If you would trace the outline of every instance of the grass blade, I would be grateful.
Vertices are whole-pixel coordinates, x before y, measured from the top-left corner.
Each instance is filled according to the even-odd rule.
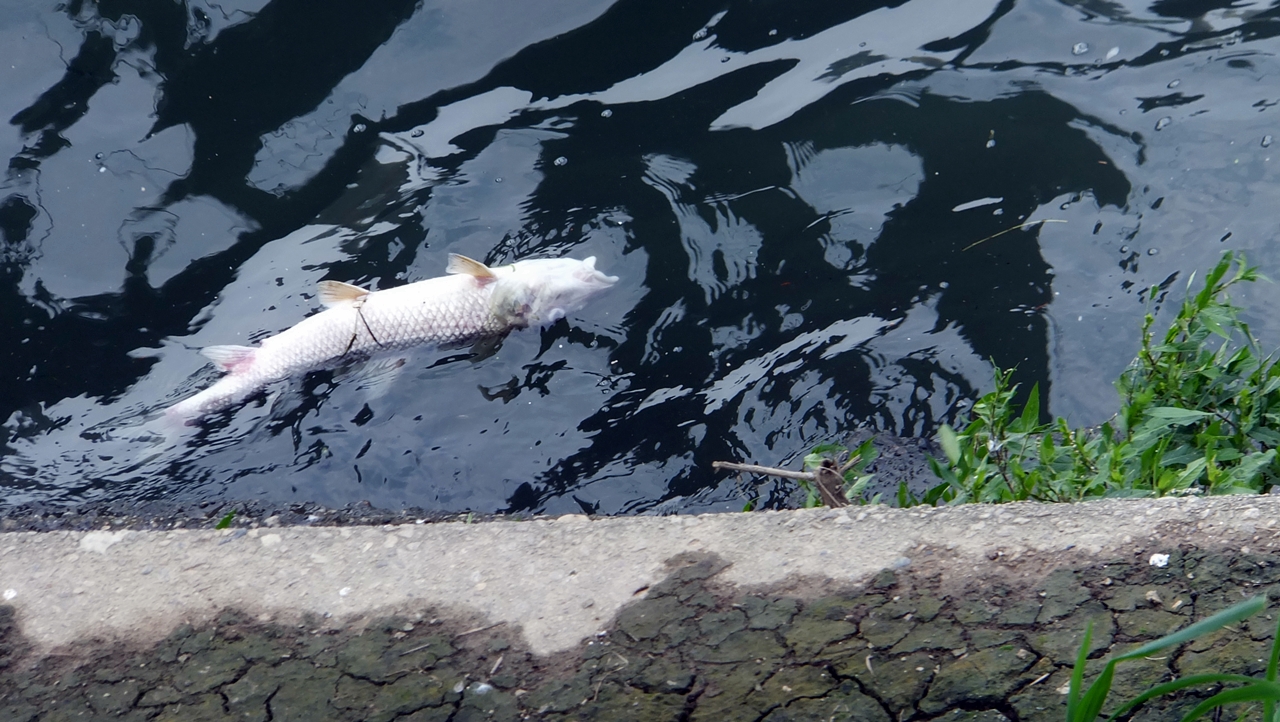
[[[1182,722],[1192,722],[1217,707],[1238,702],[1280,699],[1280,684],[1259,680],[1255,680],[1252,684],[1242,687],[1223,691],[1205,700],[1182,718]]]
[[[1244,619],[1262,610],[1266,603],[1266,596],[1256,596],[1184,628],[1115,657],[1116,662],[1144,657],[1168,647],[1178,645]]]
[[[1079,708],[1079,722],[1090,722],[1098,717],[1112,684],[1114,673],[1118,660],[1113,659],[1107,663],[1102,672],[1085,693]]]
[[[1245,675],[1218,673],[1205,673],[1207,674],[1191,675],[1173,680],[1150,689],[1120,707],[1108,718],[1108,722],[1115,720],[1142,704],[1151,699],[1195,686],[1233,682],[1238,682],[1249,684],[1257,682],[1256,678]]]
[[[1277,681],[1277,672],[1280,665],[1280,622],[1278,622],[1276,632],[1273,636],[1273,642],[1265,677],[1266,681],[1273,683]],[[1266,700],[1264,707],[1264,722],[1277,722],[1276,706],[1274,700]]]
[[[1080,699],[1080,691],[1089,649],[1091,644],[1093,628],[1093,624],[1091,620],[1087,625],[1072,673],[1069,684],[1067,715],[1068,722],[1086,722],[1077,715]]]

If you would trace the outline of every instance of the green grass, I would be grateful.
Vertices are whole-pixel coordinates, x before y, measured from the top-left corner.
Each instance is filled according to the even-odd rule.
[[[1018,387],[1010,384],[1010,372],[996,368],[994,390],[975,402],[969,423],[959,429],[943,425],[938,438],[946,459],[931,464],[947,488],[937,496],[946,502],[1071,501],[1099,497],[1159,496],[1190,493],[1223,494],[1264,492],[1274,485],[1280,473],[1276,449],[1280,438],[1280,370],[1273,355],[1261,355],[1256,341],[1227,294],[1231,287],[1260,277],[1240,256],[1227,253],[1207,275],[1199,293],[1189,292],[1168,330],[1159,338],[1153,333],[1154,315],[1145,315],[1140,352],[1116,383],[1121,397],[1121,409],[1110,421],[1094,428],[1074,429],[1061,418],[1041,424],[1038,388],[1033,388],[1020,412],[1012,405]]]
[[[940,483],[918,498],[900,483],[897,496],[898,505],[1036,500],[1062,502],[1104,497],[1151,497],[1178,494],[1233,494],[1266,492],[1280,479],[1276,447],[1280,445],[1280,373],[1274,355],[1261,355],[1255,338],[1227,293],[1235,285],[1260,279],[1257,269],[1247,265],[1242,255],[1227,253],[1206,276],[1199,292],[1189,292],[1165,334],[1157,337],[1151,312],[1144,317],[1139,353],[1115,384],[1121,395],[1121,408],[1109,421],[1096,427],[1072,428],[1062,417],[1042,423],[1039,388],[1033,387],[1021,409],[1015,407],[1018,387],[1011,383],[1012,370],[995,369],[995,389],[976,401],[962,427],[942,426],[937,437],[946,458],[929,460]],[[806,469],[828,460],[873,459],[874,450],[865,444],[852,452],[836,443],[816,447],[806,458]],[[863,494],[868,478],[864,460],[844,476],[849,499],[866,504]],[[808,489],[806,507],[820,504],[812,489]]]
[[[1234,286],[1261,278],[1241,255],[1228,253],[1208,272],[1198,292],[1191,287],[1168,329],[1161,336],[1153,332],[1154,314],[1144,316],[1139,353],[1115,383],[1122,401],[1117,414],[1097,427],[1073,428],[1061,417],[1042,423],[1039,389],[1033,386],[1020,409],[1015,406],[1018,387],[1011,383],[1012,371],[996,368],[994,390],[978,399],[961,427],[942,426],[937,437],[945,458],[929,460],[941,482],[918,498],[900,483],[897,498],[898,505],[1036,500],[1060,502],[1109,497],[1153,497],[1182,494],[1253,494],[1266,492],[1280,481],[1276,450],[1280,443],[1280,372],[1275,355],[1264,355],[1227,292]],[[1094,722],[1102,712],[1118,664],[1173,647],[1256,614],[1265,607],[1265,598],[1257,597],[1111,659],[1087,689],[1082,687],[1092,628],[1087,630],[1069,683],[1067,722]],[[1262,702],[1265,722],[1280,722],[1280,681],[1280,633],[1277,629],[1264,678],[1225,674],[1192,675],[1159,685],[1118,707],[1107,719],[1119,719],[1151,699],[1195,687],[1224,686],[1181,718],[1190,722],[1228,704]],[[851,452],[841,445],[829,444],[815,448],[805,459],[806,469],[833,463],[844,471],[846,496],[857,502],[879,502],[862,498],[870,476],[863,471],[876,452],[868,443]],[[821,504],[810,487],[806,507]]]
[[[1092,634],[1092,624],[1087,628],[1070,678],[1066,714],[1066,722],[1094,722],[1099,716],[1109,694],[1116,667],[1123,662],[1146,657],[1165,649],[1180,645],[1256,614],[1265,607],[1265,596],[1252,598],[1178,631],[1111,658],[1096,679],[1082,692],[1085,665]],[[1220,691],[1206,699],[1181,718],[1183,722],[1191,722],[1220,707],[1243,702],[1263,702],[1263,721],[1280,722],[1276,704],[1280,699],[1280,686],[1277,682],[1277,668],[1280,661],[1280,629],[1273,640],[1269,663],[1263,678],[1229,674],[1204,674],[1187,676],[1154,687],[1118,707],[1107,719],[1117,720],[1151,699],[1195,687],[1238,684]]]

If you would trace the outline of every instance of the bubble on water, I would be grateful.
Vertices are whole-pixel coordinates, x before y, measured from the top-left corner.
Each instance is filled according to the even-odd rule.
[[[108,170],[104,167],[106,166],[102,166],[100,167],[99,168],[99,173],[104,173]]]
[[[613,115],[613,111],[610,109],[605,109],[600,112],[601,117],[605,118],[609,118]]]
[[[1155,131],[1160,131],[1167,127],[1172,121],[1172,117],[1166,116],[1157,121],[1154,127]]]
[[[1088,52],[1089,48],[1088,44],[1083,42],[1079,42],[1074,45],[1071,50],[1072,54],[1076,56],[1082,55]]]
[[[1261,146],[1265,148],[1270,147],[1273,141],[1273,136],[1269,134],[1264,135],[1261,141]]]
[[[996,143],[997,142],[993,139],[989,139],[986,144],[986,148],[991,148],[995,147]]]
[[[495,183],[501,183],[503,182],[503,178],[501,177],[496,177],[495,179]]]
[[[1106,53],[1105,60],[1110,60],[1116,57],[1120,53],[1120,49],[1118,46],[1112,48]]]
[[[411,131],[411,137],[417,138],[423,136],[425,131],[420,128],[418,128]]]
[[[556,158],[552,163],[556,166],[565,166],[568,162],[567,157],[561,156]]]
[[[1158,255],[1160,249],[1156,248],[1151,248],[1147,250],[1147,255],[1152,256]]]
[[[359,123],[352,127],[352,131],[356,133],[363,133],[367,128],[366,124]]]
[[[702,40],[706,38],[708,34],[707,28],[701,28],[693,34],[693,39],[696,41]]]
[[[1167,88],[1173,89],[1179,86],[1181,82],[1179,79],[1175,79],[1167,84]]]
[[[777,30],[775,29],[771,29],[768,33],[769,37],[776,36],[777,34]]]
[[[101,152],[97,152],[94,157],[98,160],[102,160],[104,158],[104,154]]]
[[[1121,253],[1128,253],[1130,248],[1126,245],[1122,245],[1119,249],[1120,254]]]

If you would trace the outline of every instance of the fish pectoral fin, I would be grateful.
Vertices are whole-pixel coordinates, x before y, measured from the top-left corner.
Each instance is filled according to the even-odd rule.
[[[234,373],[252,364],[257,348],[234,345],[216,345],[202,348],[200,354],[213,361],[222,371]]]
[[[349,378],[356,382],[356,388],[367,392],[369,399],[378,399],[385,395],[398,378],[401,371],[407,361],[402,357],[372,360],[352,367],[349,373]]]
[[[361,300],[371,292],[366,289],[343,282],[331,280],[324,280],[317,284],[319,302],[326,307],[331,307]]]
[[[450,274],[463,274],[470,275],[483,282],[496,280],[497,276],[488,266],[471,258],[458,254],[450,253],[446,271]]]

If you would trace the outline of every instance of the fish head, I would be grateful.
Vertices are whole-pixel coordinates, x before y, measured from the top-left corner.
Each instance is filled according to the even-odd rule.
[[[583,259],[537,259],[517,262],[500,274],[494,288],[491,304],[495,315],[512,326],[524,327],[550,324],[584,307],[589,299],[613,285],[619,277],[606,275],[594,268],[595,257]]]

